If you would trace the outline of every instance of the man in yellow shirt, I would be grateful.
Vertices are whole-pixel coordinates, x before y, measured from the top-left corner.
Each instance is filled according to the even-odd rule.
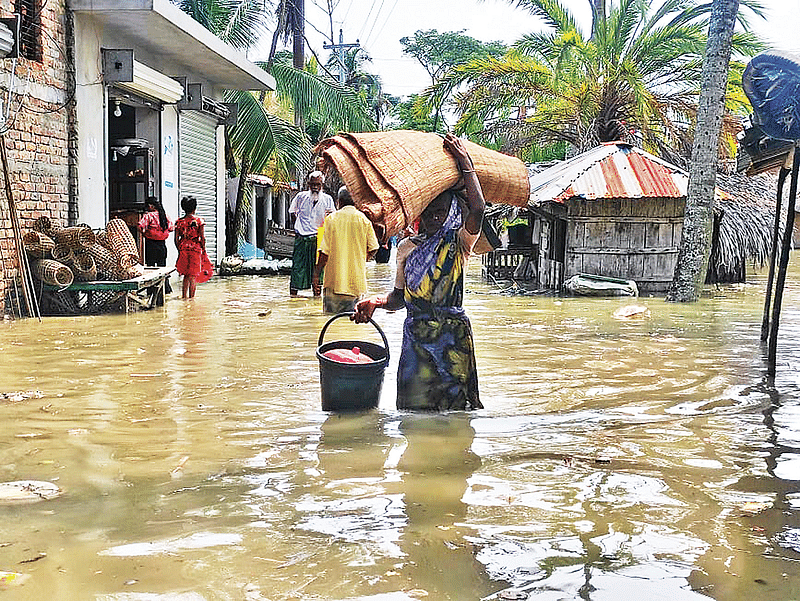
[[[367,291],[366,274],[366,261],[372,260],[379,246],[372,224],[366,216],[355,207],[351,196],[346,187],[342,186],[338,193],[338,210],[324,218],[324,229],[317,262],[314,270],[312,282],[315,296],[323,292],[323,308],[325,313],[340,313],[354,310],[355,305]],[[324,291],[319,279],[324,267]]]

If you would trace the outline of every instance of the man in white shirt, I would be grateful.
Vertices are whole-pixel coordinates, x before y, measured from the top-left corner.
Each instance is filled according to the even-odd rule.
[[[317,231],[323,224],[325,216],[335,211],[335,205],[331,196],[322,191],[325,176],[319,171],[313,171],[307,178],[308,190],[298,193],[292,201],[289,210],[295,232],[290,285],[290,296],[297,296],[298,291],[311,288],[313,270],[316,262],[317,246]]]

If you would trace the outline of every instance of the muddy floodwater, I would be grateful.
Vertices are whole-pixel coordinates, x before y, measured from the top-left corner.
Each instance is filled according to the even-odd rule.
[[[0,599],[63,601],[369,600],[373,601],[514,599],[557,600],[791,600],[800,598],[800,268],[795,255],[785,297],[775,387],[764,385],[764,351],[759,342],[765,275],[754,275],[748,284],[713,291],[697,305],[666,304],[661,298],[642,298],[650,316],[620,320],[612,314],[631,300],[518,296],[481,280],[478,263],[470,267],[465,305],[473,323],[483,411],[436,415],[403,413],[395,410],[395,377],[404,312],[375,315],[390,343],[391,356],[379,409],[357,416],[321,412],[317,343],[326,318],[315,298],[289,299],[287,276],[219,278],[200,286],[194,302],[169,299],[163,308],[135,314],[0,322],[0,482],[32,480],[56,483],[62,495],[35,503],[0,503],[0,571],[20,575],[0,586]],[[373,327],[337,320],[324,338],[381,341]],[[369,265],[371,289],[387,289],[394,267]]]

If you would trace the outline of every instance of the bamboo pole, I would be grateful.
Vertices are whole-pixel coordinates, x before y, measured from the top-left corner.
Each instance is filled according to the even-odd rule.
[[[10,279],[14,293],[13,298],[15,302],[10,305],[13,312],[14,303],[16,305],[16,315],[20,318],[23,316],[21,302],[17,285],[16,278]],[[9,261],[2,244],[0,244],[0,260],[3,265],[8,265]],[[13,237],[13,230],[12,235]]]
[[[786,166],[793,162],[793,151],[785,164],[781,167],[777,184],[777,193],[773,236],[770,257],[769,273],[765,296],[765,300],[761,332],[761,340],[765,341],[768,339],[770,327],[770,312],[776,263],[780,228],[783,189],[787,175],[791,172],[791,167]]]
[[[0,136],[0,159],[2,163],[7,201],[12,224],[12,229],[17,253],[18,265],[20,273],[21,287],[29,317],[37,317],[41,321],[37,300],[32,297],[33,283],[30,268],[22,241],[22,236],[11,184],[4,136]]]
[[[773,381],[776,371],[777,339],[778,334],[783,292],[791,247],[795,213],[795,203],[797,195],[798,177],[800,170],[800,153],[795,142],[790,189],[783,240],[782,249],[775,288],[775,297],[772,314],[772,325],[770,329],[768,348],[768,378]]]

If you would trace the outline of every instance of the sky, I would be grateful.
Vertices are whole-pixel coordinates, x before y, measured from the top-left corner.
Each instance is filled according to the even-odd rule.
[[[416,30],[436,29],[441,32],[465,30],[466,34],[485,42],[496,41],[512,43],[524,33],[541,29],[541,22],[525,10],[513,8],[507,0],[330,0],[333,7],[333,23],[334,37],[338,43],[340,28],[345,43],[359,43],[373,60],[367,64],[367,70],[380,75],[385,92],[394,96],[405,97],[420,91],[431,83],[428,75],[415,59],[403,55],[399,38],[413,35]],[[800,0],[762,0],[768,12],[766,21],[752,16],[753,25],[757,32],[777,49],[800,53]],[[327,12],[328,0],[305,0],[307,40],[323,62],[330,51],[323,49],[323,43],[329,43],[331,25]],[[588,0],[562,0],[577,16],[580,23],[588,25],[590,16]]]

